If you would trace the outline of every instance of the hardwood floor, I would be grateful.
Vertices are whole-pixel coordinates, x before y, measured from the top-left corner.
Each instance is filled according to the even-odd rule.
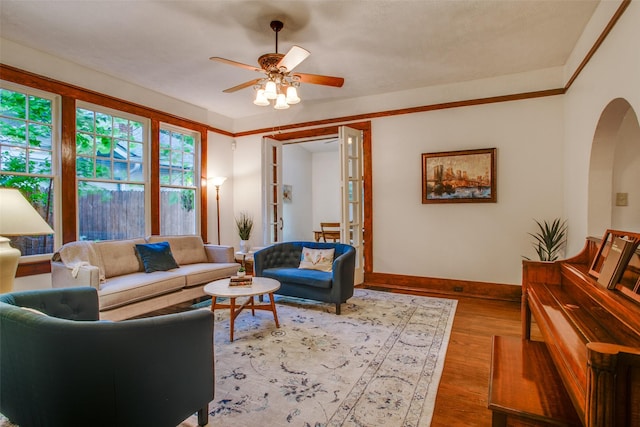
[[[491,339],[493,335],[521,337],[520,303],[470,298],[458,298],[458,306],[452,330],[443,372],[438,391],[431,427],[472,426],[491,426],[491,411],[487,409],[491,351]],[[539,338],[537,330],[533,330],[532,338]]]

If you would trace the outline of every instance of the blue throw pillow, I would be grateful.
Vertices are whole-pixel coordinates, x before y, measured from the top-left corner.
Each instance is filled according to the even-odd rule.
[[[179,267],[172,254],[169,243],[165,241],[166,242],[162,242],[147,244],[136,244],[136,251],[143,264],[146,273],[150,273],[156,271],[164,271]]]

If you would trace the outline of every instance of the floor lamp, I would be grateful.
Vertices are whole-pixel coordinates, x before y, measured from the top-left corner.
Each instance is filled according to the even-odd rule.
[[[217,242],[219,246],[221,244],[220,239],[220,211],[219,194],[219,190],[222,184],[226,181],[227,177],[216,177],[212,179],[212,183],[215,187],[216,191],[216,196],[217,218]]]
[[[10,240],[4,236],[43,235],[55,233],[40,215],[22,195],[17,189],[9,188],[0,188],[0,293],[12,292],[19,259],[21,255],[20,251],[10,246]]]

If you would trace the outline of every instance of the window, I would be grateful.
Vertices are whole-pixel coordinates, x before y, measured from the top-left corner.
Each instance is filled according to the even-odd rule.
[[[199,216],[199,180],[195,180],[199,158],[199,134],[176,128],[163,125],[160,131],[160,151],[159,155],[160,167],[160,229],[162,235],[191,234],[197,234],[199,229],[197,220]]]
[[[59,138],[56,129],[57,110],[56,97],[50,94],[2,82],[0,89],[0,187],[17,188],[49,224],[54,230],[55,186],[58,171],[54,160]],[[54,239],[52,235],[45,236],[19,236],[11,239],[11,245],[21,251],[22,255],[35,255],[53,253]]]
[[[76,172],[78,192],[78,240],[99,240],[132,238],[144,236],[147,232],[146,223],[149,216],[146,199],[148,185],[146,152],[148,127],[144,119],[100,108],[81,105],[76,110]]]

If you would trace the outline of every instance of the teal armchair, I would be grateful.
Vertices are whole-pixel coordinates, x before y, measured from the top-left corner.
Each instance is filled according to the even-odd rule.
[[[40,426],[135,426],[174,427],[197,411],[199,426],[208,422],[208,404],[214,397],[213,318],[210,311],[203,310],[118,322],[99,321],[97,292],[94,288],[82,287],[19,292],[0,295],[0,413],[21,427]],[[45,314],[29,311],[23,307],[35,309]]]

